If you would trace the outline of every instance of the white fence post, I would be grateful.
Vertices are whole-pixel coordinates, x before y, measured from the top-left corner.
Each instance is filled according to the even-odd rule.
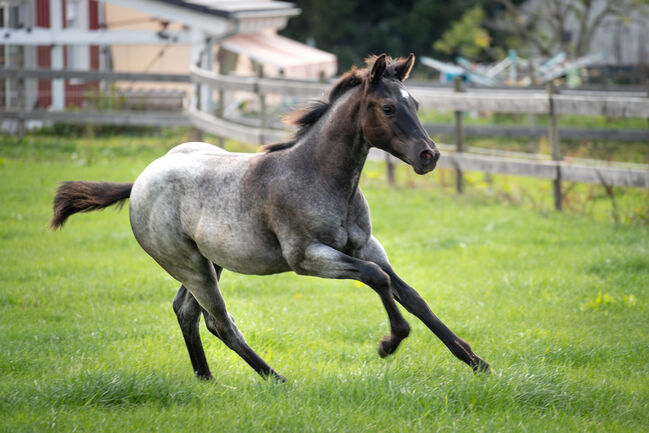
[[[547,85],[548,98],[549,102],[548,119],[548,140],[551,147],[551,153],[552,159],[556,164],[556,177],[553,182],[554,200],[555,209],[560,211],[562,208],[562,204],[561,177],[562,179],[561,167],[559,163],[562,158],[560,149],[559,138],[557,123],[557,118],[555,110],[554,99],[555,89],[552,82],[548,82]]]
[[[54,110],[61,111],[65,109],[65,81],[62,79],[53,79],[51,82],[52,101],[51,108]],[[50,27],[53,32],[58,32],[62,31],[63,21],[62,1],[50,1]],[[51,68],[55,70],[61,70],[64,66],[64,53],[63,46],[59,44],[51,46]]]

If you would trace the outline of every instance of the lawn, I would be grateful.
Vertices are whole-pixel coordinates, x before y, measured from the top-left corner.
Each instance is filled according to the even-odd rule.
[[[376,344],[389,328],[379,297],[370,289],[352,281],[331,281],[286,274],[258,278],[223,272],[221,288],[230,310],[251,346],[289,381],[283,385],[261,379],[245,363],[201,327],[207,356],[216,380],[208,383],[195,380],[171,303],[178,285],[141,250],[130,232],[127,209],[73,216],[62,232],[47,231],[52,197],[58,182],[72,179],[132,181],[148,163],[181,140],[174,134],[147,137],[117,136],[103,140],[29,135],[22,141],[0,136],[0,336],[0,431],[121,432],[247,431],[342,432],[649,431],[649,225],[623,224],[566,213],[544,212],[469,193],[462,198],[435,186],[441,173],[390,189],[376,176],[377,164],[367,169],[361,183],[372,208],[375,235],[383,242],[397,272],[423,295],[440,318],[494,368],[493,376],[477,375],[459,361],[418,320],[406,313],[413,332],[387,361],[377,357]]]

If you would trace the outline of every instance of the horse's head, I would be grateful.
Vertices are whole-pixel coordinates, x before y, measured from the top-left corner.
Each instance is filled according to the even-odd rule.
[[[365,138],[370,145],[388,152],[412,166],[416,174],[424,174],[433,170],[440,156],[439,151],[422,126],[417,115],[418,103],[405,88],[403,81],[407,78],[414,63],[415,58],[413,54],[404,59],[391,60],[384,54],[368,59],[369,66],[366,75],[360,114],[360,125]]]

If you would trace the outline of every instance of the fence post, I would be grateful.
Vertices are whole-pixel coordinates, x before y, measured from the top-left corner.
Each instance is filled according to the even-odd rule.
[[[463,121],[463,111],[455,111],[455,132],[456,152],[459,153],[463,152],[463,142],[464,138]],[[456,170],[456,183],[457,193],[461,194],[463,191],[463,174],[459,166]],[[454,79],[454,92],[462,92],[462,77],[456,76]]]
[[[25,78],[20,76],[17,80],[17,106],[19,114],[19,117],[17,121],[17,134],[20,139],[24,138],[25,130],[25,119],[24,114],[26,108],[25,97],[26,99],[25,90]]]
[[[198,68],[202,69],[204,64],[202,60],[204,47],[199,41],[204,41],[203,37],[204,35],[196,30],[191,30],[191,36],[192,42],[190,50],[191,50],[191,63]],[[191,86],[192,95],[191,100],[192,108],[199,111],[205,110],[203,95],[206,87],[202,84],[194,82]],[[197,127],[192,125],[189,129],[188,134],[188,141],[203,141],[204,137],[203,131]]]
[[[533,113],[529,113],[528,117],[529,121],[530,139],[529,143],[529,147],[530,153],[537,153],[538,149],[538,139],[536,133],[536,115]]]
[[[218,104],[216,107],[216,117],[220,119],[224,119],[225,92],[223,88],[219,87],[217,91],[218,95]],[[225,137],[219,135],[218,140],[218,146],[225,149],[225,144],[226,142]]]
[[[61,111],[65,110],[66,105],[65,84],[65,79],[51,79],[51,109]],[[49,26],[52,32],[57,33],[62,31],[63,20],[65,16],[61,2],[56,1],[49,2],[50,6],[49,19]],[[50,47],[50,59],[51,69],[65,69],[64,64],[64,47],[60,44],[52,44]]]
[[[388,152],[384,152],[385,154],[385,158],[387,174],[387,181],[389,186],[394,186],[395,182],[395,174],[394,165],[392,157]]]
[[[214,44],[213,39],[210,37],[205,40],[205,55],[201,61],[203,68],[211,72],[213,71],[214,55]],[[208,85],[203,88],[203,98],[205,102],[203,109],[211,114],[215,113],[214,92],[214,88]]]
[[[649,81],[647,84],[647,96],[649,99]],[[648,129],[647,131],[649,136],[649,118],[647,118],[647,125]],[[648,153],[648,163],[649,161],[649,152]],[[648,145],[649,143],[649,138],[648,139]],[[649,149],[647,150],[649,151]]]
[[[266,95],[260,92],[259,91],[258,97],[259,95],[260,109],[260,126],[262,133],[262,142],[263,140],[263,136],[266,131],[268,123],[268,117],[266,99]],[[257,77],[261,79],[264,78],[264,71],[262,63],[257,63]],[[266,143],[264,143],[257,143],[262,145]]]
[[[218,95],[218,104],[216,107],[216,117],[220,119],[224,119],[225,110],[226,96],[225,91],[223,87],[218,87],[217,91]],[[222,136],[218,136],[218,146],[225,149],[226,142],[226,138]],[[225,75],[224,61],[221,58],[219,61],[219,67],[218,74]],[[221,56],[222,49],[221,47],[219,53]]]
[[[551,81],[546,84],[549,104],[548,133],[548,138],[551,149],[552,160],[556,163],[556,177],[553,182],[554,188],[554,201],[555,209],[561,211],[562,207],[561,178],[561,169],[559,163],[561,159],[561,154],[559,142],[559,137],[557,125],[557,117],[555,111],[553,94],[555,94],[555,89],[554,85]]]

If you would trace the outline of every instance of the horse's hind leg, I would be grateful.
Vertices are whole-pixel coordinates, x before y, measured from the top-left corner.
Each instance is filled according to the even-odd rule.
[[[218,275],[221,270],[195,251],[190,258],[191,263],[186,263],[182,266],[174,265],[176,273],[172,271],[172,275],[181,280],[186,288],[205,311],[206,321],[209,330],[213,333],[242,358],[256,371],[263,376],[272,376],[284,382],[285,378],[276,372],[248,345],[243,336],[228,313],[225,304],[218,287]]]
[[[286,380],[283,376],[279,374],[266,364],[260,356],[249,346],[236,326],[235,321],[231,314],[226,312],[226,318],[217,319],[206,310],[202,309],[206,326],[209,331],[237,353],[262,376],[273,376],[282,381]],[[237,343],[236,338],[233,339],[227,332],[223,333],[224,328],[226,329],[231,328],[238,337],[242,340],[243,344]],[[214,268],[217,276],[217,280],[220,279],[222,268],[214,264]]]
[[[179,290],[174,299],[173,304],[173,308],[178,320],[188,351],[194,372],[196,376],[202,379],[208,379],[212,378],[205,355],[201,340],[199,328],[200,317],[202,309],[191,293],[182,285]]]

